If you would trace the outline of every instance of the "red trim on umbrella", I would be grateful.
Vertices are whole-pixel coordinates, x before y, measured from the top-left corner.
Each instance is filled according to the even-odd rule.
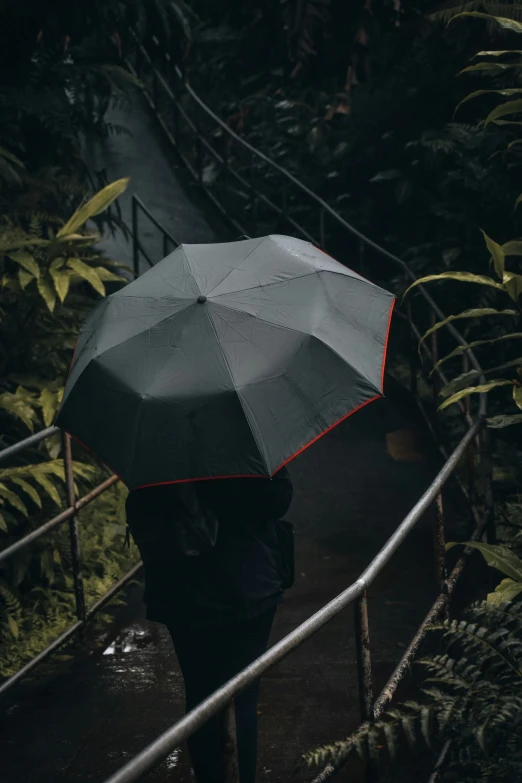
[[[77,337],[74,348],[73,353],[70,364],[68,372],[68,376],[70,375],[72,367],[76,353],[78,341],[79,337]]]
[[[292,455],[280,465],[272,475],[274,475],[285,466],[325,435],[351,416],[369,404],[375,401],[383,396],[382,392],[357,406],[331,425]],[[255,474],[234,474],[236,475],[216,476],[184,479],[153,483],[138,486],[134,488],[135,490],[157,486],[165,486],[171,484],[193,483],[194,482],[215,480],[252,478],[265,479],[269,478],[269,476]],[[396,303],[396,299],[394,299],[390,308],[383,355],[381,381],[382,391],[384,388],[384,379],[389,337],[394,307]],[[89,448],[73,435],[68,433],[77,442],[89,452],[95,456],[107,467],[125,484],[125,482],[107,463],[102,460]]]
[[[387,329],[385,339],[383,358],[382,364],[381,385],[381,390],[384,394],[384,385],[385,371],[387,355],[389,339],[393,314],[395,305],[397,300],[395,298],[391,305],[390,311],[389,313]]]
[[[255,474],[233,474],[235,475],[214,476],[167,481],[142,485],[134,488],[135,489],[140,489],[158,486],[163,486],[173,484],[192,483],[206,481],[229,479],[244,479],[248,478],[265,479],[269,479],[271,476]]]
[[[91,454],[114,474],[121,481],[125,484],[125,482],[121,476],[109,465],[96,454],[92,449],[87,446],[74,435],[70,433],[65,430],[62,430],[70,437],[87,451]]]
[[[382,395],[378,394],[356,407],[318,435],[314,437],[311,441],[297,451],[277,468],[272,475],[274,475],[286,465],[325,435],[352,415],[370,403],[380,398]],[[204,481],[230,479],[238,479],[249,478],[266,479],[270,478],[269,476],[253,474],[247,474],[243,475],[238,475],[216,476],[167,481],[158,483],[153,483],[139,486],[134,489],[140,489],[148,487]]]
[[[279,466],[274,473],[274,475],[285,466],[294,459],[306,450],[321,438],[332,430],[344,421],[367,405],[381,397],[382,395],[378,394],[358,406],[352,410],[311,440],[311,441],[301,448]]]

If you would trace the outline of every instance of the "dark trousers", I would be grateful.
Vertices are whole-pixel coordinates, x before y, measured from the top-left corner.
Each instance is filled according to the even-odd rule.
[[[187,713],[217,689],[266,651],[276,609],[274,607],[255,619],[231,625],[201,630],[189,630],[168,626],[185,683]],[[239,769],[241,783],[255,783],[257,756],[257,708],[259,685],[259,680],[236,696],[236,719]],[[221,733],[222,729],[221,716],[215,716],[188,740],[188,747],[197,783],[222,783]]]

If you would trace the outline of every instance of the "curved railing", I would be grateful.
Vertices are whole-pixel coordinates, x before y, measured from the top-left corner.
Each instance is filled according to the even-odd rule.
[[[472,538],[480,539],[486,529],[491,540],[494,536],[493,503],[491,488],[491,470],[485,429],[486,395],[480,395],[478,410],[474,418],[466,404],[459,405],[467,431],[451,454],[439,443],[445,462],[434,481],[356,582],[198,706],[108,779],[107,783],[129,783],[142,777],[211,717],[223,711],[227,728],[224,757],[228,782],[237,781],[234,711],[234,696],[302,644],[348,605],[355,602],[355,628],[362,722],[376,720],[391,700],[417,651],[429,624],[445,610],[471,552],[466,550],[450,574],[446,575],[442,488],[450,478],[455,478],[470,506],[476,525]],[[381,258],[394,263],[410,281],[417,279],[406,263],[361,233],[291,173],[237,135],[211,111],[183,77],[180,69],[158,50],[152,57],[137,40],[135,55],[129,65],[144,84],[144,93],[162,128],[190,172],[217,208],[240,233],[248,235],[289,231],[311,241],[351,267],[375,268]],[[427,509],[433,505],[435,511],[437,576],[440,592],[380,695],[373,697],[366,590]],[[69,507],[58,516],[1,553],[0,561],[57,525],[69,519],[74,564],[74,527],[79,509],[118,480],[113,476],[82,499],[75,500],[68,483]],[[477,452],[483,463],[486,487],[482,510],[455,473],[457,466],[469,448]],[[445,316],[429,293],[422,286],[418,288],[425,307],[410,306],[406,314],[398,313],[417,343],[428,325]],[[28,665],[0,687],[0,694],[81,628],[98,607],[137,572],[139,564],[87,613],[77,592],[78,622]],[[178,244],[135,195],[133,199],[133,258],[136,275],[143,257],[150,266],[153,262],[140,242],[138,214],[144,213],[162,235],[164,255]],[[438,333],[434,332],[430,346],[423,342],[422,349],[441,385],[448,383],[444,371],[436,366],[438,355]],[[464,348],[464,357],[481,376],[482,370],[477,358],[457,329],[448,323],[446,333]],[[56,428],[50,428],[0,452],[0,461],[55,433]],[[316,229],[302,222],[303,203],[315,210]],[[416,351],[411,351],[411,388],[415,392],[417,374]],[[64,435],[64,456],[67,476],[71,476],[70,444]],[[416,394],[418,405],[432,431],[436,424]],[[336,769],[329,764],[315,781],[325,781]],[[259,183],[260,166],[267,167],[272,174]]]
[[[130,783],[138,780],[162,761],[178,746],[213,716],[222,712],[225,724],[223,755],[227,782],[238,781],[234,702],[236,695],[302,644],[348,605],[355,603],[355,627],[361,718],[363,722],[373,721],[381,715],[408,669],[430,624],[446,610],[471,551],[465,551],[450,574],[446,575],[442,489],[469,448],[478,449],[487,477],[483,514],[459,481],[460,486],[472,510],[476,525],[472,538],[477,541],[487,529],[490,539],[494,539],[493,500],[491,489],[491,469],[484,426],[487,409],[487,395],[480,395],[477,416],[472,418],[468,405],[459,406],[469,429],[449,457],[442,447],[446,462],[428,489],[359,578],[342,593],[195,708],[108,779],[105,783]],[[330,249],[326,216],[359,244],[359,262],[367,249],[398,266],[410,281],[417,279],[406,263],[365,236],[289,172],[236,134],[211,110],[184,79],[180,69],[158,50],[156,61],[136,39],[136,57],[129,65],[145,85],[145,95],[160,124],[188,169],[212,201],[240,232],[256,234],[282,231],[285,224],[324,250]],[[437,576],[440,592],[381,693],[374,700],[373,692],[366,590],[432,503],[435,511]],[[272,193],[263,192],[255,182],[256,164],[259,160],[281,177],[280,204],[276,203]],[[316,207],[318,236],[298,220],[299,202],[287,194],[291,186]],[[448,323],[446,331],[463,348],[466,359],[482,378],[482,369],[475,355],[457,329]],[[441,382],[446,385],[447,378],[438,364],[438,334],[434,333],[430,348],[423,341],[422,346]],[[247,177],[233,169],[228,141],[240,147],[243,159],[249,155]],[[444,314],[423,286],[418,289],[433,320],[443,320]],[[420,340],[423,330],[414,318],[410,307],[405,318],[416,340]],[[230,203],[238,184],[242,189],[243,210],[234,210]],[[219,164],[222,181],[218,187],[216,175],[204,177],[210,163]],[[276,228],[267,225],[267,217],[259,215],[259,206],[272,211],[276,220]],[[333,765],[328,765],[313,783],[322,783],[337,770]],[[221,152],[209,142],[209,136],[225,138]],[[190,105],[200,117],[190,115]],[[342,262],[343,254],[335,253]]]

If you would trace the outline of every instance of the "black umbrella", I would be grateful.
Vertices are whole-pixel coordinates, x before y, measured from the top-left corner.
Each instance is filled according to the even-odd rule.
[[[222,477],[270,476],[318,438],[356,410],[382,395],[386,349],[394,296],[366,280],[308,243],[288,236],[275,235],[239,242],[182,246],[136,280],[98,303],[82,328],[56,423],[104,461],[132,489],[149,485]]]

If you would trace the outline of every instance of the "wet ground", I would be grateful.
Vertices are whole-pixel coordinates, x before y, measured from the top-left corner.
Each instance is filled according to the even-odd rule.
[[[136,94],[132,108],[116,107],[109,112],[107,119],[112,125],[127,128],[127,133],[111,135],[105,139],[84,144],[83,155],[94,170],[105,173],[110,182],[125,177],[131,177],[126,191],[118,200],[122,218],[128,227],[132,225],[131,202],[132,194],[136,194],[158,222],[171,234],[178,243],[201,243],[228,240],[236,237],[213,210],[209,211],[207,202],[158,130],[158,126],[144,99]],[[139,238],[147,254],[156,261],[161,259],[163,252],[161,236],[148,217],[140,211],[138,223]],[[108,257],[132,267],[132,242],[118,231],[114,237],[107,236],[100,245]],[[140,269],[141,273],[149,268],[146,262],[141,258]]]
[[[162,627],[145,621],[140,588],[129,589],[127,605],[117,611],[117,623],[103,638],[88,637],[86,648],[67,662],[54,661],[40,669],[0,704],[1,783],[100,783],[183,714],[183,685],[171,644]],[[277,641],[353,582],[369,563],[433,477],[438,463],[406,399],[391,386],[388,398],[368,406],[324,437],[290,465],[296,493],[290,516],[296,527],[297,580],[277,615],[271,644]],[[359,722],[352,612],[348,609],[264,677],[260,701],[260,783],[286,781],[302,753],[318,745],[345,737]],[[426,516],[368,591],[375,692],[383,686],[436,594],[431,517]],[[91,149],[90,154],[107,168],[111,179],[131,174],[131,188],[178,239],[189,242],[211,241],[222,232],[214,218],[203,218],[196,194],[184,188],[178,172],[169,165],[157,139],[152,119],[136,109],[131,117],[132,137],[116,137],[103,149]],[[184,751],[178,748],[146,781],[187,781],[191,774]],[[131,250],[118,239],[104,243],[113,257],[129,262]],[[124,217],[129,218],[129,193],[123,199]],[[150,233],[150,252],[161,255]],[[348,779],[346,771],[338,779]]]
[[[138,588],[131,588],[128,603],[112,632],[102,640],[90,640],[90,649],[70,662],[42,672],[4,704],[0,725],[2,780],[8,783],[99,783],[183,714],[183,685],[171,644],[162,627],[145,621]],[[290,515],[297,532],[297,580],[277,615],[272,643],[284,636],[355,580],[421,494],[436,470],[436,463],[408,410],[391,397],[373,404],[331,432],[293,462],[290,469],[297,493]],[[260,781],[285,781],[303,753],[318,744],[340,739],[358,724],[358,704],[352,612],[348,609],[264,677],[260,701]],[[419,525],[368,591],[375,688],[379,692],[436,594],[430,514]],[[186,781],[190,772],[184,752],[177,751],[145,780],[153,781]]]

